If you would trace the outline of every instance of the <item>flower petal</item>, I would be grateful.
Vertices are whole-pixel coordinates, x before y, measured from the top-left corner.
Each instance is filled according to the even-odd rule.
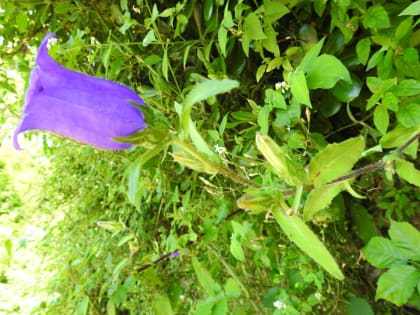
[[[52,34],[48,34],[41,43],[36,59],[36,63],[30,77],[30,84],[25,96],[25,102],[24,113],[21,122],[14,135],[14,145],[16,149],[20,149],[17,137],[19,133],[28,130],[43,130],[50,131],[99,148],[115,150],[124,149],[132,146],[131,144],[116,142],[113,138],[127,136],[136,131],[144,129],[146,126],[142,112],[138,108],[133,106],[130,101],[144,106],[144,101],[132,90],[118,83],[90,76],[67,69],[56,62],[49,56],[47,45],[49,39],[56,36]]]

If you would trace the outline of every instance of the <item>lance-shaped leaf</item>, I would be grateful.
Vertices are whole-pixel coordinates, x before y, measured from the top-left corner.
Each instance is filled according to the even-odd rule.
[[[343,280],[344,276],[333,257],[324,245],[310,228],[305,224],[301,218],[296,215],[288,215],[277,205],[272,208],[272,212],[277,222],[288,237],[293,242],[304,252],[333,276],[339,280]]]
[[[56,38],[55,34],[47,34],[41,44],[36,59],[35,66],[31,73],[29,85],[25,98],[24,112],[19,125],[14,134],[14,145],[16,149],[21,149],[18,140],[18,134],[28,130],[43,130],[52,132],[95,147],[112,150],[127,149],[133,145],[129,143],[120,143],[113,139],[127,136],[146,127],[142,112],[129,102],[144,105],[143,100],[132,90],[120,84],[106,80],[90,76],[70,70],[60,65],[49,56],[48,51],[49,40]]]
[[[365,142],[363,137],[358,137],[356,138],[351,138],[340,143],[328,144],[326,148],[317,153],[311,161],[309,165],[309,175],[315,187],[318,187],[343,175],[350,171],[355,163],[360,159],[362,152],[365,146]]]
[[[269,136],[257,133],[256,138],[256,143],[259,150],[270,164],[273,168],[274,172],[283,180],[287,182],[289,185],[294,186],[302,185],[305,181],[305,173],[303,168],[299,164],[294,161],[283,151],[281,147],[276,144]]]

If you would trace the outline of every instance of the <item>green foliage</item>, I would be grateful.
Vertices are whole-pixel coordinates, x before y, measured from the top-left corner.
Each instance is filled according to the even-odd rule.
[[[2,130],[12,129],[23,103],[24,81],[28,78],[36,46],[47,31],[56,32],[62,42],[49,49],[52,56],[69,68],[129,85],[143,97],[148,107],[142,108],[149,128],[120,140],[136,144],[135,148],[124,152],[104,152],[45,135],[42,148],[51,163],[36,201],[40,214],[51,216],[53,223],[46,228],[44,255],[50,258],[54,275],[46,285],[49,293],[59,292],[54,299],[44,299],[31,313],[106,314],[355,314],[415,314],[405,304],[418,309],[419,300],[415,285],[419,275],[414,226],[391,221],[395,219],[418,223],[419,179],[418,160],[420,73],[418,17],[418,1],[393,2],[360,0],[336,1],[218,1],[63,1],[57,2],[9,1],[1,6],[0,74],[1,118]],[[10,209],[19,209],[26,200],[0,169],[0,214],[9,216]],[[393,303],[373,302],[375,287],[367,261],[357,261],[359,249],[366,244],[363,252],[374,268],[389,269],[378,280],[376,297]],[[14,241],[4,242],[4,253],[12,257]],[[380,234],[391,220],[390,238],[382,238]],[[0,278],[7,278],[8,264],[3,263]]]
[[[407,303],[411,303],[418,308],[419,294],[417,288],[420,277],[420,272],[418,264],[420,260],[420,254],[418,245],[420,241],[420,232],[407,222],[401,222],[391,221],[391,225],[388,232],[391,239],[376,237],[372,238],[367,245],[363,248],[363,252],[369,262],[377,268],[386,269],[388,270],[380,276],[378,280],[376,295],[376,299],[385,299],[399,306]]]

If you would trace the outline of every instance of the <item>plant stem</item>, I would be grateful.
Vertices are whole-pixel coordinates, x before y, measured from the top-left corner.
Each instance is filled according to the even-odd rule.
[[[392,161],[387,162],[382,160],[379,161],[374,163],[369,164],[365,166],[355,170],[345,175],[339,177],[327,183],[328,184],[333,184],[337,183],[368,173],[384,168],[387,164],[391,163]],[[418,133],[409,139],[399,147],[393,151],[398,155],[399,155],[412,143],[420,138],[420,133]]]

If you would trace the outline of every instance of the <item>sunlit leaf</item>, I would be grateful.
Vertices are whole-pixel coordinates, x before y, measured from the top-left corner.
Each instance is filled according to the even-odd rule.
[[[420,15],[420,1],[415,1],[405,8],[399,15]]]
[[[307,221],[311,220],[318,212],[325,208],[329,206],[332,201],[344,188],[344,184],[337,184],[333,185],[327,185],[315,188],[309,193],[308,197],[304,206],[303,215],[304,220]]]
[[[407,259],[401,254],[390,240],[382,237],[375,237],[377,236],[371,238],[369,242],[362,250],[362,251],[369,263],[378,268],[388,268],[405,264]]]
[[[168,297],[169,296],[163,295],[158,294],[154,296],[152,304],[154,315],[169,315],[173,314],[173,312],[170,301]]]
[[[419,170],[415,168],[414,164],[404,160],[397,160],[396,163],[396,171],[399,176],[408,182],[419,187],[420,187],[420,172]]]
[[[333,257],[324,245],[309,227],[296,215],[286,215],[279,206],[273,206],[272,212],[276,220],[289,239],[293,242],[304,252],[334,277],[340,280],[345,278]]]
[[[261,23],[258,17],[255,13],[251,12],[252,13],[249,13],[245,19],[243,28],[244,32],[244,33],[249,39],[254,40],[258,40],[265,39],[266,37],[262,28]]]
[[[317,153],[311,161],[309,165],[309,175],[315,186],[315,188],[345,174],[351,170],[353,166],[360,158],[365,146],[365,141],[363,137],[359,137],[355,138],[351,138],[340,143],[328,144],[326,148]]]
[[[275,143],[269,136],[257,133],[256,138],[257,149],[261,152],[273,168],[273,170],[282,180],[286,181],[289,185],[296,186],[301,185],[306,179],[305,173],[302,167],[298,163],[294,162],[282,148]]]
[[[324,54],[314,59],[310,66],[308,66],[307,74],[306,78],[309,89],[329,89],[333,87],[338,81],[342,80],[350,84],[351,80],[350,73],[340,60],[335,57],[331,55]]]
[[[296,70],[292,75],[290,81],[291,92],[298,102],[307,106],[311,107],[311,102],[309,93],[309,89],[307,83],[304,72],[299,70]]]
[[[417,261],[420,261],[420,232],[414,226],[407,222],[398,222],[392,220],[390,228],[388,232],[392,242],[399,252],[401,252],[405,258]]]
[[[401,266],[397,266],[392,268],[380,276],[377,283],[377,287],[375,299],[384,299],[393,303],[397,306],[401,306],[408,302],[409,298],[411,297],[420,278],[420,271],[415,268],[415,267],[407,265],[403,265]]]

